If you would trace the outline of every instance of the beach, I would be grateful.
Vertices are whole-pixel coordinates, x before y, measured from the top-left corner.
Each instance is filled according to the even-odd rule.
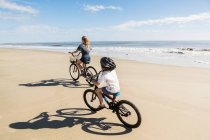
[[[133,129],[125,128],[114,113],[109,110],[104,109],[96,113],[89,111],[83,100],[83,92],[87,89],[91,88],[82,76],[76,83],[71,79],[68,69],[70,64],[68,54],[60,52],[55,52],[35,50],[13,49],[5,49],[1,48],[0,52],[0,136],[1,140],[63,140],[99,140],[110,139],[117,140],[139,139],[144,140],[210,140],[210,68],[204,68],[187,67],[146,63],[137,61],[121,59],[115,59],[117,66],[116,72],[120,81],[121,91],[121,95],[118,99],[125,99],[130,101],[136,105],[140,112],[142,117],[142,122],[139,128]],[[93,56],[90,65],[94,66],[98,72],[100,69],[100,56]],[[110,127],[101,131],[100,123]]]

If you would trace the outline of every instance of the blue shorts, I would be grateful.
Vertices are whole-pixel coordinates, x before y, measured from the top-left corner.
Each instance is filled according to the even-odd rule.
[[[120,92],[113,93],[108,91],[107,91],[106,87],[102,87],[102,90],[103,94],[108,94],[116,96],[119,96],[120,94]]]
[[[86,64],[90,63],[90,57],[83,57],[79,60]]]

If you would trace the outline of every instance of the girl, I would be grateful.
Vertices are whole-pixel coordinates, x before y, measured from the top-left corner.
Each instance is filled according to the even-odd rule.
[[[77,65],[83,74],[83,71],[84,65],[90,63],[90,61],[91,59],[89,54],[91,49],[90,48],[90,43],[87,37],[86,36],[82,36],[82,42],[78,47],[76,50],[77,51],[69,52],[70,53],[74,56],[74,53],[76,53],[80,51],[82,54],[82,56],[80,60],[77,60],[76,65],[77,63]],[[82,67],[81,65],[82,63]]]

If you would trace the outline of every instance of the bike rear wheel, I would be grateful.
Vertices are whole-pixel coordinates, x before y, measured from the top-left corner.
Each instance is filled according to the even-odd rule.
[[[98,77],[97,76],[97,72],[95,68],[91,66],[88,66],[85,72],[86,78],[87,79],[92,79],[92,78],[97,81]],[[94,84],[87,80],[86,80],[90,86],[94,86]]]
[[[95,91],[96,90],[89,89],[85,90],[85,91],[83,95],[83,98],[86,105],[93,111],[98,111],[99,110],[98,107],[100,104],[99,98],[98,97]]]
[[[80,73],[79,69],[76,64],[71,64],[69,68],[69,72],[72,79],[75,81],[79,79]]]
[[[117,108],[116,112],[117,116],[122,123],[127,127],[132,128],[136,128],[140,126],[141,122],[141,116],[139,111],[136,106],[132,103],[126,100],[122,100],[118,102]]]

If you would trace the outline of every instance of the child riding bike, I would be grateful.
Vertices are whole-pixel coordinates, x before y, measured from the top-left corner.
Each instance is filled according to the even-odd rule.
[[[81,70],[81,71],[83,75],[83,69],[85,65],[86,64],[90,63],[90,61],[91,59],[89,54],[91,49],[90,47],[90,43],[87,37],[86,36],[82,36],[82,42],[78,47],[76,50],[77,51],[69,52],[70,53],[74,56],[74,53],[76,53],[80,51],[82,54],[82,56],[80,60],[76,60],[78,61],[76,63],[80,70]],[[82,64],[83,66],[80,65]]]
[[[107,95],[111,97],[111,95],[113,95],[119,93],[120,90],[119,81],[117,77],[116,73],[114,69],[116,68],[116,65],[112,59],[108,57],[102,57],[100,61],[102,72],[99,76],[99,79],[97,81],[93,80],[91,81],[94,85],[98,86],[104,82],[106,83],[106,86],[101,88],[98,88],[96,91],[97,94],[100,102],[98,109],[102,109],[105,108],[105,103],[104,105],[103,100],[102,93]]]

